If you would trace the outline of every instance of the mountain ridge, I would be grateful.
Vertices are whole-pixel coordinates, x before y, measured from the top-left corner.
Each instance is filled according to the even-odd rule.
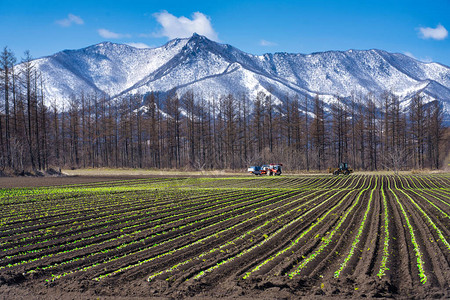
[[[207,98],[228,94],[246,94],[253,99],[258,92],[272,93],[277,101],[282,101],[283,95],[295,95],[313,97],[317,94],[326,102],[337,96],[348,97],[353,93],[365,95],[371,93],[379,95],[385,91],[394,92],[405,104],[416,92],[421,92],[427,102],[436,99],[443,101],[446,111],[450,111],[450,68],[440,63],[425,63],[400,53],[391,53],[381,49],[314,52],[310,54],[280,52],[257,55],[247,53],[231,45],[217,43],[197,34],[188,38],[171,40],[159,47],[140,49],[127,45],[108,42],[103,42],[76,50],[64,50],[55,54],[34,60],[35,66],[44,77],[46,98],[51,101],[61,102],[80,92],[105,94],[111,98],[131,94],[145,94],[152,91],[166,92],[175,88],[180,94],[191,89]]]

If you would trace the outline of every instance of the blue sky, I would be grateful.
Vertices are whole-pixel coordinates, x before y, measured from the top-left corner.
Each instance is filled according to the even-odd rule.
[[[421,60],[439,62],[450,66],[450,0],[426,1],[313,1],[288,1],[282,0],[242,1],[173,1],[169,0],[87,1],[40,1],[0,0],[0,47],[9,46],[20,60],[25,50],[29,49],[33,57],[42,57],[66,49],[77,49],[104,41],[130,44],[142,47],[149,46],[160,46],[172,38],[190,35],[195,31],[219,42],[230,44],[246,52],[257,54],[276,52],[308,53],[331,50],[366,49],[378,49],[407,54]]]

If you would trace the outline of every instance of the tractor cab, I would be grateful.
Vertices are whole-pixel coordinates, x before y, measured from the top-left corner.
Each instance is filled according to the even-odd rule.
[[[342,171],[347,170],[348,168],[348,164],[343,162],[342,161],[339,165],[339,169]]]

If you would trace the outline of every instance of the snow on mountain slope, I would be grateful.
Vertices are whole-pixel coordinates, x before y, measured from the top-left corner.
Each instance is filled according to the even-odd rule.
[[[417,92],[422,92],[427,100],[438,99],[443,101],[450,112],[450,68],[437,63],[424,63],[402,54],[395,54],[380,50],[362,50],[332,51],[308,54],[296,54],[280,53],[259,55],[251,55],[231,46],[214,42],[202,36],[195,34],[190,38],[173,40],[160,47],[151,49],[139,49],[129,46],[106,42],[78,50],[66,50],[51,56],[35,60],[35,65],[45,78],[47,99],[63,100],[82,91],[86,93],[104,93],[112,97],[123,95],[139,93],[143,94],[152,91],[168,91],[175,88],[181,93],[190,89],[205,96],[217,96],[230,93],[238,95],[244,93],[253,99],[258,91],[271,92],[278,102],[287,94],[293,94],[313,96],[319,94],[327,101],[335,96],[347,97],[355,92],[364,95],[370,93],[378,95],[386,91],[391,91],[406,101]]]
[[[155,71],[176,55],[188,40],[176,39],[159,48],[147,49],[139,49],[126,45],[116,44],[109,42],[102,43],[78,50],[65,50],[54,55],[33,61],[36,67],[44,75],[47,98],[52,99],[66,99],[75,94],[79,94],[81,90],[86,93],[102,93],[112,96],[116,95],[129,88],[148,74]]]

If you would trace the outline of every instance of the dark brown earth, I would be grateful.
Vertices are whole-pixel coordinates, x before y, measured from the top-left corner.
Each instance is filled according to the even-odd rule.
[[[83,184],[97,182],[116,181],[120,180],[133,179],[148,178],[148,176],[125,176],[121,177],[115,176],[110,176],[106,177],[100,176],[76,176],[54,177],[24,177],[18,176],[20,177],[0,177],[0,188],[10,188],[33,187],[58,186],[62,185],[77,184]]]
[[[121,175],[117,176],[113,175],[114,176],[75,176],[45,177],[24,176],[12,177],[0,177],[0,189],[5,188],[39,187],[55,186],[79,184],[84,184],[100,182],[119,181],[136,179],[157,178],[207,178],[211,176],[203,175],[166,175]],[[218,175],[214,178],[219,178],[230,177],[226,175]]]
[[[0,178],[0,187],[9,188],[0,192],[0,299],[174,299],[187,298],[204,299],[227,298],[250,299],[394,298],[407,299],[450,298],[450,218],[450,176],[444,174],[416,176],[351,176],[347,177],[315,176],[244,178],[167,177],[161,176],[20,178]],[[388,212],[389,245],[385,275],[378,276],[385,253],[385,208]],[[59,186],[58,193],[49,193],[53,189],[17,190],[10,187]],[[419,250],[426,281],[422,284],[415,247]],[[347,257],[347,263],[337,278],[336,272]],[[382,189],[387,199],[384,203]]]
[[[194,174],[166,175],[153,174],[147,175],[126,175],[119,173],[116,175],[105,176],[97,175],[81,175],[59,176],[28,176],[0,177],[0,189],[5,188],[39,187],[54,186],[95,183],[99,182],[120,181],[127,180],[153,178],[226,178],[234,175],[198,175]],[[238,177],[251,177],[246,175],[241,175]]]

